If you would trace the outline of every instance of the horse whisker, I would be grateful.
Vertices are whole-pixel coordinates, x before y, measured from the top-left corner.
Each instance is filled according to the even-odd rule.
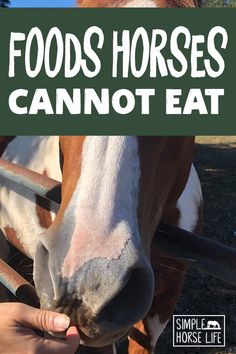
[[[185,273],[185,270],[181,270],[177,268],[171,266],[161,263],[155,263],[169,269],[173,270],[178,272]]]

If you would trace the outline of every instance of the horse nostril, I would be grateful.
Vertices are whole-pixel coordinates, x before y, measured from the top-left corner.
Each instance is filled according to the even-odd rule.
[[[101,311],[98,315],[99,321],[103,321],[115,324],[119,326],[128,326],[132,325],[139,320],[145,316],[149,309],[150,305],[150,299],[152,295],[153,291],[152,282],[150,282],[150,277],[145,268],[138,267],[132,269],[126,279],[127,279],[125,284],[121,290],[110,301]]]
[[[33,276],[36,290],[40,298],[41,307],[45,308],[49,308],[52,304],[52,299],[54,299],[57,291],[54,278],[49,264],[50,259],[50,255],[48,250],[41,240],[38,240],[36,248],[35,256],[34,261],[34,267]]]
[[[42,252],[44,257],[48,257],[49,255],[49,253],[47,249],[43,244],[42,246],[41,249],[42,247],[41,252]]]

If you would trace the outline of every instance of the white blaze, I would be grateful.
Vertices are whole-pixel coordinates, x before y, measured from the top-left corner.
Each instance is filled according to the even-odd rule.
[[[75,271],[90,259],[98,257],[105,257],[110,259],[117,258],[120,254],[126,243],[131,237],[139,242],[139,236],[137,218],[137,201],[139,173],[138,145],[136,137],[113,136],[107,137],[87,137],[83,145],[81,174],[77,185],[70,203],[65,213],[64,220],[68,222],[75,220],[75,228],[71,240],[70,248],[64,262],[62,273],[66,277],[72,276]]]

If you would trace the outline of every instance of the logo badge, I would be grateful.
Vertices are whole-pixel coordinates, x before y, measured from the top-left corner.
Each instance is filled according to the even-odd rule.
[[[225,347],[225,315],[173,315],[173,347]]]

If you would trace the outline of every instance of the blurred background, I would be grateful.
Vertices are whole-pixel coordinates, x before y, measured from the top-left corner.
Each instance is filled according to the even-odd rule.
[[[236,7],[236,0],[202,0],[204,8],[205,7]]]

